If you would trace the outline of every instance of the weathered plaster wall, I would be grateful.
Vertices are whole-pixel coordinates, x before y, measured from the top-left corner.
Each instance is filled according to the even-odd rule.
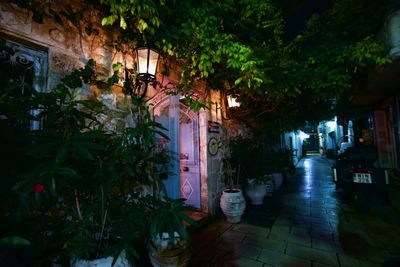
[[[122,47],[122,52],[115,49],[113,44],[118,41],[119,35],[117,31],[102,27],[100,23],[102,16],[100,12],[88,6],[71,6],[72,10],[77,12],[83,10],[84,14],[83,19],[76,25],[62,17],[62,21],[58,22],[49,17],[44,17],[43,23],[35,23],[30,12],[11,3],[0,2],[0,33],[7,38],[26,44],[32,44],[48,51],[49,68],[48,75],[47,89],[50,90],[58,83],[61,78],[74,69],[83,67],[91,57],[97,62],[97,70],[100,74],[98,78],[106,80],[112,73],[112,64],[117,62],[126,63],[128,67],[132,67],[133,60],[130,48]],[[227,136],[232,135],[229,127],[223,127],[225,122],[222,118],[223,106],[219,92],[206,90],[205,83],[199,83],[195,90],[199,92],[200,97],[209,99],[214,103],[207,109],[203,109],[199,112],[200,142],[201,207],[203,211],[214,214],[218,207],[221,193],[225,186],[222,177],[222,160],[227,142]],[[160,63],[159,68],[163,69],[164,65],[168,65],[170,71],[167,78],[158,73],[157,80],[164,81],[164,85],[169,83],[172,87],[177,84],[180,78],[180,67],[178,63],[172,60],[163,59]],[[208,153],[207,145],[210,137],[215,137],[223,145],[217,155],[213,156]],[[115,105],[114,97],[122,97],[121,88],[115,87],[113,91],[103,96],[111,101],[110,105]],[[218,122],[221,126],[220,133],[209,133],[208,128],[208,121]],[[53,9],[58,11],[67,9],[72,3],[61,2],[52,2]],[[153,97],[157,92],[151,87],[148,94]],[[101,96],[98,90],[91,88],[99,98]],[[89,94],[90,90],[85,87],[84,93]],[[241,127],[233,131],[242,132]]]
[[[123,62],[124,57],[122,53],[115,50],[112,44],[118,40],[118,32],[104,29],[100,24],[101,18],[100,12],[88,6],[71,6],[72,10],[78,12],[84,12],[83,18],[76,26],[70,21],[61,16],[61,21],[56,21],[51,17],[43,16],[43,23],[38,23],[32,20],[32,15],[30,11],[23,9],[12,3],[0,2],[0,32],[17,41],[24,43],[32,43],[39,45],[48,50],[49,56],[48,89],[54,87],[64,75],[74,69],[84,66],[90,58],[94,59],[98,65],[99,78],[105,78],[111,75],[111,67],[113,63],[119,62]],[[52,8],[57,11],[66,10],[71,4],[70,2],[52,2]],[[128,63],[132,64],[132,57],[126,54],[125,58]]]
[[[222,163],[222,159],[224,155],[223,151],[223,147],[221,147],[216,155],[210,155],[207,148],[208,142],[212,137],[216,138],[221,145],[224,143],[225,136],[222,125],[223,123],[221,115],[221,100],[220,95],[218,91],[210,91],[210,98],[212,102],[211,106],[205,111],[206,117],[206,128],[205,126],[207,138],[203,140],[208,141],[204,145],[203,151],[206,151],[207,155],[207,172],[208,174],[207,181],[202,181],[203,183],[207,182],[207,187],[201,190],[208,190],[208,198],[207,200],[209,208],[209,213],[214,214],[219,206],[219,204],[221,193],[224,188],[223,180]],[[218,133],[215,133],[208,131],[208,121],[216,122],[220,124],[220,129]]]

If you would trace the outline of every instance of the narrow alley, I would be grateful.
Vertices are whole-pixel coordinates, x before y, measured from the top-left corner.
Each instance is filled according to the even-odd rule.
[[[222,214],[220,219],[209,224],[193,233],[193,249],[194,253],[190,266],[240,266],[259,267],[263,266],[314,267],[330,266],[351,267],[381,266],[391,257],[400,254],[398,216],[388,205],[371,203],[371,210],[367,213],[360,213],[354,207],[353,200],[343,200],[332,181],[331,166],[333,162],[326,158],[318,155],[304,157],[299,163],[294,174],[288,177],[286,182],[280,190],[274,192],[273,196],[266,197],[264,205],[258,207],[247,204],[246,210],[241,222],[237,224],[231,224],[226,222]]]

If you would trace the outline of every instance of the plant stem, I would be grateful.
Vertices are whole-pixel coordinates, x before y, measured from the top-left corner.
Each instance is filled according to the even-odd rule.
[[[99,256],[100,250],[103,240],[103,236],[106,222],[107,214],[108,210],[105,210],[104,207],[104,190],[102,186],[101,189],[101,202],[102,208],[101,213],[102,215],[101,230],[99,238],[100,239],[98,244],[96,256]]]
[[[236,185],[238,185],[239,178],[240,172],[240,164],[238,164],[238,168],[236,181]]]
[[[102,219],[102,223],[100,235],[100,239],[98,244],[96,256],[98,257],[100,253],[100,249],[103,241],[103,237],[105,226],[107,215],[107,210],[105,210],[104,217]]]
[[[75,201],[78,214],[80,220],[83,220],[82,214],[81,213],[79,201],[78,196],[77,190],[76,189],[74,190],[75,194]]]

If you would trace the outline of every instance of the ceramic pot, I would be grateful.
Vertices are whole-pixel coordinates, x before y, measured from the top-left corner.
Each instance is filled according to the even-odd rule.
[[[275,190],[276,190],[280,189],[283,183],[284,178],[282,173],[272,173],[272,175],[274,180]]]
[[[220,206],[227,219],[228,222],[233,223],[239,223],[244,212],[246,206],[246,202],[243,195],[241,190],[239,189],[227,189],[222,192],[222,195],[220,201]]]
[[[148,252],[149,256],[151,262],[154,267],[184,267],[188,265],[191,257],[191,249],[189,240],[181,240],[178,234],[178,238],[175,238],[175,241],[171,243],[169,239],[168,233],[163,233],[161,238],[153,239],[149,242],[148,248]]]
[[[252,204],[255,205],[259,205],[263,204],[264,197],[265,197],[267,192],[267,188],[264,183],[259,183],[261,184],[254,183],[254,181],[249,181],[248,186],[246,190],[246,194],[250,199]]]
[[[112,266],[112,263],[114,258],[111,256],[108,257],[91,260],[87,260],[77,259],[71,261],[71,267],[108,267]],[[113,267],[133,267],[129,263],[127,259],[126,258],[124,250],[119,256],[116,261]]]
[[[265,180],[265,185],[264,185],[266,189],[266,195],[268,196],[272,196],[274,189],[275,185],[274,187],[274,181],[272,180],[267,180],[266,182]]]

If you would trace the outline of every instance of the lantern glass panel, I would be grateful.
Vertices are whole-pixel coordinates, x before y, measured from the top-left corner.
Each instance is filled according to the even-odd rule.
[[[159,54],[155,51],[154,50],[150,50],[149,61],[148,69],[148,73],[154,76],[155,76],[157,68],[158,60],[159,58]]]
[[[148,71],[148,60],[147,62],[148,56],[148,48],[137,49],[137,69],[139,74],[147,73]]]

